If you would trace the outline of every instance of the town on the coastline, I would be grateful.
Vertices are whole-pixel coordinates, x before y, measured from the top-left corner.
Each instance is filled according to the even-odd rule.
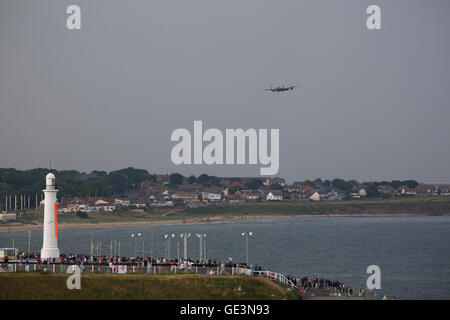
[[[450,195],[450,185],[424,184],[411,180],[399,180],[375,182],[361,182],[341,179],[325,180],[320,179],[299,181],[288,184],[284,178],[276,177],[216,177],[205,174],[186,177],[178,173],[166,174],[151,174],[141,169],[127,168],[108,173],[104,171],[94,171],[90,174],[73,170],[67,171],[55,171],[59,181],[58,212],[84,214],[91,212],[113,212],[117,210],[127,210],[137,212],[151,212],[159,209],[176,208],[193,208],[234,204],[245,202],[282,202],[331,201],[397,198],[402,197],[434,197]],[[22,171],[14,169],[0,169],[0,222],[6,222],[18,219],[24,213],[41,213],[43,206],[42,181],[48,169],[35,169]]]

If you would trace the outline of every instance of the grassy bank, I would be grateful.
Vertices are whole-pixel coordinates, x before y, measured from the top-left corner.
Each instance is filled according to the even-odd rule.
[[[135,274],[117,275],[95,274],[83,274],[81,280],[81,290],[69,290],[66,286],[66,281],[69,275],[63,274],[49,274],[38,272],[30,273],[6,273],[0,274],[0,300],[11,299],[44,299],[48,300],[59,299],[117,299],[121,300],[126,299],[187,300],[213,300],[217,299],[230,300],[248,299],[253,300],[267,300],[294,299],[298,298],[294,292],[266,279],[246,276],[216,276],[194,275],[139,275]]]
[[[104,223],[137,222],[164,221],[174,219],[172,216],[167,216],[162,213],[155,214],[150,212],[136,212],[129,210],[131,211],[117,211],[113,213],[109,212],[91,212],[87,214],[87,217],[81,217],[73,213],[58,213],[58,224],[99,224]],[[26,225],[35,226],[42,225],[44,217],[42,213],[37,215],[33,213],[29,215],[25,215],[19,220],[0,224],[0,228],[2,226]]]
[[[266,215],[274,216],[278,215],[283,216],[308,215],[365,215],[369,214],[392,215],[410,214],[415,215],[443,215],[450,214],[450,197],[439,197],[434,198],[407,198],[388,200],[364,200],[342,201],[302,202],[263,202],[245,203],[232,205],[196,208],[192,208],[186,209],[182,212],[174,213],[174,215],[189,217],[194,215],[199,216],[210,217],[218,215],[226,215],[230,216],[239,215],[255,215],[262,216]]]

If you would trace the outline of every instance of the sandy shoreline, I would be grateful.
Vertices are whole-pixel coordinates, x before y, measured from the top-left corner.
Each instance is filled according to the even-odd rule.
[[[223,222],[235,222],[251,220],[276,219],[297,218],[315,218],[319,217],[323,218],[328,217],[395,217],[418,216],[430,216],[426,214],[331,214],[329,215],[258,215],[236,216],[219,216],[198,218],[150,221],[138,221],[116,222],[94,223],[64,223],[58,224],[58,229],[81,228],[100,228],[122,226],[162,225],[194,224],[204,223]],[[38,224],[36,225],[22,225],[0,226],[0,231],[5,230],[12,230],[17,231],[39,229],[43,229],[43,224]],[[448,216],[444,214],[443,216]]]

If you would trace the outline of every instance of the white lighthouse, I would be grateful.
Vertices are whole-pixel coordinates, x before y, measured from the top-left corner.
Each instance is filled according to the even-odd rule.
[[[56,197],[57,193],[55,181],[56,179],[54,174],[50,173],[46,177],[46,188],[47,189],[43,190],[45,199],[44,200],[44,215],[43,238],[43,246],[41,252],[41,259],[47,259],[51,258],[60,259],[60,253],[57,242],[57,235],[58,237],[57,228],[57,199]]]

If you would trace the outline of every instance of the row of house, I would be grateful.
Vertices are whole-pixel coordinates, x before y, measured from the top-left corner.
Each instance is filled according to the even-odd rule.
[[[378,185],[377,190],[382,194],[387,194],[393,196],[450,196],[450,186],[442,186],[424,185],[420,185],[415,188],[411,188],[407,186],[401,186],[400,188],[396,189],[388,185]]]
[[[104,212],[113,212],[119,208],[125,208],[130,207],[134,209],[142,209],[146,207],[146,203],[132,203],[128,200],[123,200],[115,198],[93,198],[62,198],[59,205],[58,211],[72,213],[80,211],[83,212],[103,211]]]
[[[368,192],[364,186],[355,186],[348,192],[328,187],[315,188],[309,185],[284,185],[282,189],[271,189],[272,184],[263,184],[260,189],[253,190],[245,189],[245,185],[240,182],[235,181],[226,188],[222,190],[216,188],[214,192],[210,191],[203,191],[202,186],[192,185],[195,190],[189,191],[175,191],[171,193],[168,189],[161,193],[163,197],[159,197],[153,194],[149,197],[150,201],[155,205],[159,203],[169,203],[166,201],[178,202],[226,202],[235,203],[243,201],[335,201],[347,199],[364,199],[368,197]],[[390,194],[393,196],[423,196],[450,195],[450,187],[444,187],[438,188],[431,186],[419,186],[416,188],[409,188],[403,185],[400,189],[395,189],[387,185],[378,185],[377,189],[380,194]],[[236,188],[240,189],[232,194],[229,191]]]
[[[365,199],[369,194],[363,185],[354,186],[350,191],[345,192],[329,186],[320,186],[316,188],[310,185],[302,185],[298,184],[288,185],[280,178],[267,178],[261,181],[260,186],[256,189],[248,189],[242,177],[239,181],[227,181],[230,183],[225,188],[220,186],[204,186],[198,183],[186,184],[173,188],[169,187],[170,175],[156,175],[157,181],[145,181],[141,183],[140,203],[132,203],[128,200],[123,200],[115,198],[86,198],[63,199],[59,210],[64,212],[93,211],[101,211],[112,212],[120,208],[131,208],[135,210],[143,210],[146,206],[157,207],[169,207],[177,205],[196,206],[211,204],[233,203],[259,201],[335,201],[347,199]],[[395,189],[388,185],[377,185],[376,188],[380,195],[387,194],[391,196],[450,196],[450,186],[433,186],[421,185],[415,188],[409,188],[405,186]],[[248,182],[252,180],[248,178]]]

